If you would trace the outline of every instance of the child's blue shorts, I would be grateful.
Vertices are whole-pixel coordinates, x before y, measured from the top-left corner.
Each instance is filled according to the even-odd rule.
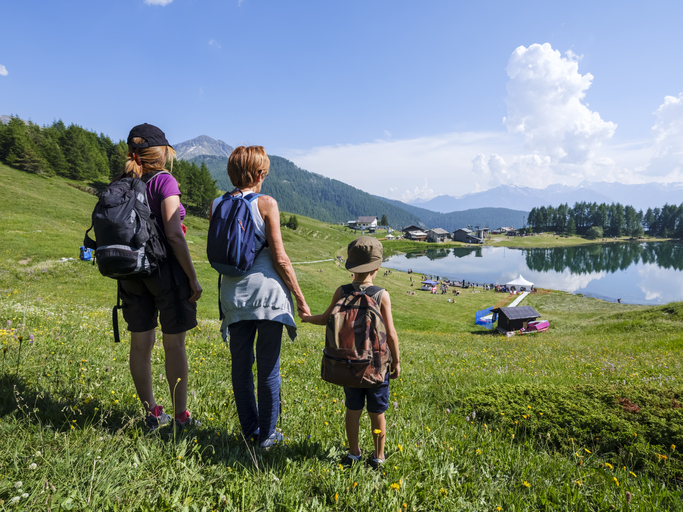
[[[344,387],[345,397],[345,404],[348,409],[353,410],[361,410],[364,408],[367,396],[367,411],[370,413],[379,414],[383,413],[388,409],[389,401],[389,384],[390,372],[387,372],[385,380],[380,386],[372,388],[364,388]]]

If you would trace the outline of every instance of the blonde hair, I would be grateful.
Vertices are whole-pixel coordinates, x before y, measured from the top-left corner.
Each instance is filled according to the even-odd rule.
[[[232,183],[236,188],[248,187],[255,184],[258,180],[259,171],[263,171],[267,175],[269,171],[270,161],[263,146],[239,146],[233,150],[229,158],[227,166],[227,172]]]
[[[155,146],[136,149],[128,146],[128,154],[125,166],[125,174],[134,173],[138,178],[144,174],[164,169],[167,161],[171,161],[171,172],[173,159],[177,156],[175,150],[169,146]],[[136,144],[146,142],[144,138],[135,137],[131,141]],[[139,157],[140,165],[134,158],[135,153]]]

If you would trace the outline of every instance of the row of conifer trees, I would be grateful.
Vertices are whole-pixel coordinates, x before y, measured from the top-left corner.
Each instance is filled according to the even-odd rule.
[[[73,124],[67,126],[60,120],[48,126],[40,126],[31,122],[25,122],[17,117],[11,117],[7,124],[0,123],[0,161],[17,169],[47,177],[60,176],[86,183],[97,188],[110,181],[123,172],[127,156],[127,144],[123,140],[116,142],[104,134],[98,134]],[[213,198],[219,193],[206,165],[181,160],[173,162],[173,174],[178,181],[184,202],[191,202],[200,214],[205,212]]]

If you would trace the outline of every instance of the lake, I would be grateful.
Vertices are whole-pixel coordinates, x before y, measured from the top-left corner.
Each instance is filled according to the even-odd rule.
[[[415,273],[445,277],[456,281],[464,280],[476,283],[488,283],[503,284],[521,275],[539,288],[555,289],[611,301],[621,298],[622,303],[641,304],[662,304],[675,301],[683,301],[683,244],[672,242],[632,243],[613,243],[576,247],[515,249],[491,246],[476,246],[432,249],[389,257],[383,262],[384,267],[405,271],[412,269]]]

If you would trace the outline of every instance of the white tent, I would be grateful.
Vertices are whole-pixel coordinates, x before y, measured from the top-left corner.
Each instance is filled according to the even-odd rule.
[[[519,289],[522,287],[526,287],[528,291],[533,285],[533,283],[526,280],[520,274],[518,278],[511,281],[505,284],[508,288],[513,286],[517,288],[515,289]]]

